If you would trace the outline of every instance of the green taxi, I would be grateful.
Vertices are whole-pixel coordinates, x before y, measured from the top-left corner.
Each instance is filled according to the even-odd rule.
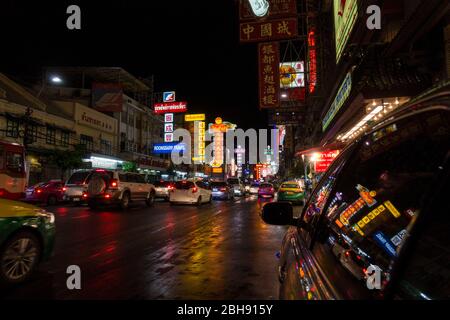
[[[4,199],[0,199],[0,284],[14,284],[23,282],[30,278],[40,262],[50,258],[53,248],[55,235],[55,218],[53,214],[32,205]]]
[[[303,204],[305,195],[303,190],[298,182],[294,181],[290,181],[286,182],[283,182],[280,187],[277,194],[278,196],[278,201],[286,201]]]

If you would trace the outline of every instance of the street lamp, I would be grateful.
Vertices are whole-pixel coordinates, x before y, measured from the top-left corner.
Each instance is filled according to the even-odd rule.
[[[52,76],[51,78],[51,82],[56,83],[62,83],[62,79],[58,76]]]

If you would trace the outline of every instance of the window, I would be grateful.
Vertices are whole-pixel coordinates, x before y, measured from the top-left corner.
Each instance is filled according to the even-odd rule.
[[[61,131],[61,145],[63,146],[67,146],[69,145],[69,141],[70,133],[66,131]]]
[[[10,171],[18,173],[22,173],[23,171],[24,161],[23,156],[21,153],[7,152],[6,164],[6,168]]]
[[[413,240],[413,246],[410,247],[411,256],[403,263],[406,267],[398,287],[397,295],[405,299],[437,299],[441,300],[450,298],[450,239],[447,234],[450,229],[450,221],[448,213],[450,212],[450,203],[444,199],[448,194],[450,181],[448,177],[442,176],[445,181],[444,185],[439,187],[440,192],[432,200],[433,205],[427,211],[428,216],[422,220],[417,222],[423,227],[418,230],[417,238]]]
[[[4,148],[1,144],[0,147],[0,170],[4,169]]]
[[[325,210],[320,216],[315,236],[316,241],[313,248],[313,254],[322,262],[321,266],[330,277],[330,281],[340,286],[340,292],[346,293],[348,298],[365,298],[371,295],[364,280],[366,271],[369,266],[376,266],[380,271],[382,279],[382,287],[389,281],[391,268],[399,255],[404,241],[409,236],[409,231],[419,214],[424,196],[433,187],[432,182],[438,167],[441,165],[450,147],[449,116],[441,112],[433,111],[404,119],[365,138],[337,176],[334,184],[333,174],[326,178],[321,187],[311,200],[317,204],[308,209],[305,216],[312,216]]]
[[[51,127],[47,127],[46,136],[46,143],[49,144],[55,144],[56,142],[56,132],[55,128]]]
[[[78,185],[83,184],[90,172],[88,171],[80,171],[73,173],[67,182],[68,185]]]
[[[38,129],[37,125],[34,125],[32,124],[28,126],[27,139],[26,137],[28,145],[29,144],[33,144],[31,143],[37,142],[38,134]]]
[[[106,155],[112,155],[112,146],[110,141],[101,139],[100,144],[101,152]]]
[[[85,146],[86,150],[88,151],[92,151],[93,149],[93,137],[81,134],[80,137],[80,144]]]
[[[19,121],[15,119],[12,119],[8,118],[7,121],[7,125],[6,136],[9,137],[17,138],[19,135]]]

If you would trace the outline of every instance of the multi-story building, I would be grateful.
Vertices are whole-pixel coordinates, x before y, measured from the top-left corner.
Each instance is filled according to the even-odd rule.
[[[47,79],[56,73],[61,80],[61,83],[46,82],[41,90],[43,96],[61,106],[76,102],[81,110],[88,110],[97,112],[113,119],[117,126],[117,137],[112,141],[103,139],[100,135],[100,131],[95,134],[82,137],[94,141],[108,149],[111,142],[111,155],[135,165],[137,169],[156,177],[167,170],[170,161],[162,156],[152,156],[152,144],[163,140],[163,121],[162,117],[154,114],[151,108],[153,101],[153,87],[145,81],[138,79],[121,68],[97,68],[93,67],[75,68],[62,67],[60,68],[49,68],[44,71]],[[103,96],[110,104],[109,108],[99,108],[95,97],[96,93],[95,85],[99,83],[105,86],[115,86],[119,88],[118,92]],[[92,121],[101,125],[97,118]]]

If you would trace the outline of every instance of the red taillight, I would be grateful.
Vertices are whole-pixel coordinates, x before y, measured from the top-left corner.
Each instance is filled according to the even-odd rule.
[[[118,187],[118,183],[117,179],[111,179],[110,182],[110,187],[112,188],[116,188]]]
[[[170,185],[167,187],[169,191],[173,190],[174,188],[174,186]]]
[[[197,187],[193,187],[192,189],[192,193],[196,193],[198,190],[198,188]]]
[[[111,195],[109,194],[105,194],[104,198],[105,197],[107,199],[111,198]]]
[[[227,191],[227,188],[220,188],[220,191]]]
[[[274,192],[274,188],[270,188],[270,191],[273,192]]]
[[[67,191],[67,187],[63,187],[62,190],[63,192]]]
[[[36,189],[36,193],[41,193],[43,191],[40,189]]]
[[[105,172],[105,170],[103,169],[96,169],[95,172]]]
[[[348,258],[350,255],[350,251],[346,251],[345,254]]]
[[[83,198],[87,198],[88,197],[87,193],[83,193],[82,196]]]
[[[362,270],[365,275],[367,273],[367,269],[365,268],[362,269]]]

